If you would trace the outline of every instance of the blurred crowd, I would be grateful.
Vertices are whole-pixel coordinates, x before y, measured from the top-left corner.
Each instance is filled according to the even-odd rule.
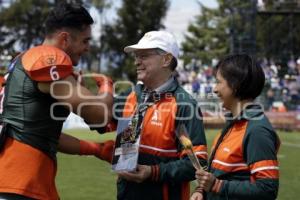
[[[261,66],[263,67],[266,77],[265,105],[267,109],[272,110],[276,110],[282,112],[289,110],[300,110],[300,94],[299,96],[300,88],[300,57],[296,60],[291,60],[287,62],[287,67],[283,67],[281,64],[270,62],[269,63],[265,60],[261,62]]]
[[[259,96],[259,101],[263,103],[266,109],[264,110],[281,112],[292,111],[296,110],[300,111],[300,58],[288,61],[289,62],[285,64],[281,64],[270,61],[266,59],[262,59],[259,63],[265,72],[266,82],[264,91],[260,97]],[[204,65],[202,66],[193,66],[188,69],[180,68],[177,71],[177,76],[180,82],[184,87],[187,91],[199,100],[207,99],[210,97],[216,97],[212,94],[213,92],[213,88],[215,84],[215,80],[213,74],[213,67]]]
[[[187,91],[199,100],[202,99],[209,98],[211,94],[212,95],[215,82],[213,71],[213,67],[209,66],[202,66],[200,67],[193,67],[193,68],[189,70],[181,68],[180,67],[177,71],[177,77],[179,81]]]

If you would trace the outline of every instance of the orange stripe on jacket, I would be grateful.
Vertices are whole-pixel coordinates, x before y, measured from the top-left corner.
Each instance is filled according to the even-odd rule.
[[[205,145],[196,145],[198,146],[193,146],[193,150],[197,157],[203,159],[205,159],[206,160],[208,156],[207,151],[207,146]],[[186,156],[188,152],[187,150],[183,150],[181,154],[181,157]]]
[[[217,169],[220,170],[227,172],[233,172],[244,171],[248,171],[249,169],[246,163],[231,163],[225,162],[218,160],[214,159],[212,162],[212,167]]]
[[[251,175],[252,176],[254,180],[261,178],[267,178],[278,179],[279,177],[279,172],[278,161],[276,160],[264,160],[252,164],[250,165]]]
[[[145,144],[140,144],[140,149],[138,150],[142,153],[150,154],[156,156],[162,157],[179,158],[180,156],[176,149],[160,149],[154,146],[144,145]]]

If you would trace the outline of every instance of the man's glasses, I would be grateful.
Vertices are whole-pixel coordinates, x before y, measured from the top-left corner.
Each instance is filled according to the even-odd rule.
[[[147,52],[133,53],[133,55],[134,59],[145,60],[155,55],[164,55],[168,54],[164,51],[160,49],[154,49],[153,51]]]

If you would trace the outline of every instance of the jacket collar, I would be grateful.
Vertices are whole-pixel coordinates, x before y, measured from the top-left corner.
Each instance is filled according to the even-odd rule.
[[[179,85],[178,81],[177,80],[174,76],[171,76],[167,81],[153,91],[150,91],[145,88],[144,84],[140,83],[137,84],[135,91],[137,95],[138,101],[139,102],[145,101],[144,100],[146,96],[147,99],[147,96],[152,95],[154,99],[158,99],[159,100],[166,95],[170,94],[171,95],[173,94]]]
[[[250,103],[252,104],[247,105],[241,112],[237,117],[233,117],[232,113],[229,113],[225,114],[225,117],[226,121],[230,122],[231,121],[252,120],[250,119],[256,118],[262,116],[264,112],[263,107],[262,105],[254,103]]]

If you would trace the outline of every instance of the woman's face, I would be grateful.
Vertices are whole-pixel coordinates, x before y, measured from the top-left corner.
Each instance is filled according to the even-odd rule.
[[[229,86],[227,80],[226,81],[222,75],[221,74],[219,69],[216,74],[216,84],[214,88],[214,93],[216,93],[220,99],[222,103],[223,107],[231,111],[232,107],[236,102],[237,104],[238,99],[234,96],[233,91]]]

